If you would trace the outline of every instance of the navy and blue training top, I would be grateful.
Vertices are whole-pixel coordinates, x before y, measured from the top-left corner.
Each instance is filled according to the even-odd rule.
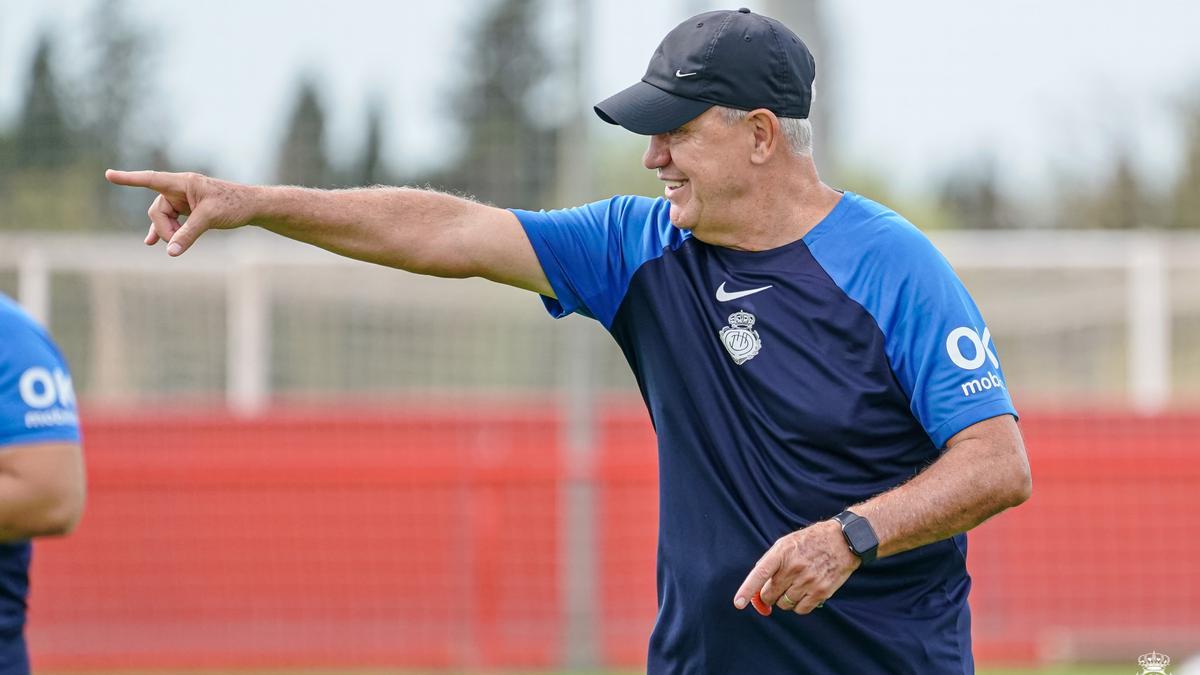
[[[542,298],[554,317],[577,312],[597,319],[615,337],[633,370],[658,436],[660,471],[660,521],[658,551],[658,615],[649,646],[649,673],[973,673],[964,534],[887,558],[855,572],[824,608],[805,616],[779,611],[767,617],[733,608],[732,596],[761,555],[779,538],[908,480],[936,459],[950,436],[977,422],[1014,411],[988,330],[976,306],[946,260],[916,228],[890,209],[848,192],[830,213],[802,239],[768,251],[748,252],[708,245],[670,224],[666,200],[623,196],[568,210],[537,212],[515,210],[558,299]]]
[[[63,357],[44,329],[7,297],[0,295],[0,454],[12,446],[51,442],[79,442],[80,438],[74,392],[69,371]],[[0,675],[17,675],[29,672],[28,656],[23,636],[31,546],[28,541],[0,542]]]

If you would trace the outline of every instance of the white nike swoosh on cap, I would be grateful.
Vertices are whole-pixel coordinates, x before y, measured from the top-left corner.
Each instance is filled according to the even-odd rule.
[[[679,78],[689,77],[698,74],[698,71],[688,73],[684,73],[677,69],[675,76]]]
[[[720,302],[727,302],[744,297],[772,288],[772,284],[758,288],[741,291],[729,292],[725,291],[725,282],[722,283],[716,292],[716,299]]]

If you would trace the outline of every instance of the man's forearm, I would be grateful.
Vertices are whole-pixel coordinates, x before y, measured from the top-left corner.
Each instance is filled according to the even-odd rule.
[[[244,196],[252,223],[287,237],[312,244],[344,256],[419,273],[448,277],[462,277],[474,274],[469,243],[463,240],[462,227],[485,206],[460,198],[427,190],[386,187],[338,190],[323,190],[284,186],[246,187]]]
[[[982,422],[952,441],[939,459],[907,483],[850,508],[870,521],[880,541],[878,555],[882,557],[913,549],[969,530],[996,514],[1028,499],[1031,489],[1029,469],[1019,431],[1011,417],[1005,416]]]

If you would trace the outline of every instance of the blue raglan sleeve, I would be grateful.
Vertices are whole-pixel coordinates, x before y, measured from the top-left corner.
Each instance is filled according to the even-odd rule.
[[[596,319],[609,328],[634,272],[646,261],[658,256],[671,240],[679,237],[667,218],[668,206],[665,200],[634,196],[619,196],[574,208],[548,211],[512,210],[522,225],[557,298],[542,297],[548,311],[557,318],[576,312]]]
[[[80,440],[75,397],[69,370],[61,354],[45,333],[23,314],[0,305],[0,451],[9,446],[30,443]]]
[[[837,284],[872,315],[884,336],[886,353],[893,371],[910,402],[911,411],[937,447],[942,448],[950,437],[974,423],[1007,413],[1016,416],[994,342],[977,306],[946,259],[919,230],[895,214],[875,217],[841,237],[825,237],[813,245],[813,252]]]

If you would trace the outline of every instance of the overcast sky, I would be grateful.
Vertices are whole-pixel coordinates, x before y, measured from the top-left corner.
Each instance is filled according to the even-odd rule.
[[[1092,177],[1116,148],[1126,148],[1152,179],[1167,180],[1180,160],[1178,102],[1200,95],[1200,4],[1182,1],[1008,0],[1004,2],[831,0],[824,3],[831,54],[817,54],[818,63],[836,63],[837,139],[845,155],[909,192],[927,191],[948,172],[986,155],[997,158],[1008,185],[1016,189],[1053,190],[1049,178],[1056,172]],[[479,2],[236,0],[129,0],[129,6],[153,36],[153,96],[141,103],[143,123],[165,137],[174,156],[239,180],[267,180],[301,70],[318,76],[329,112],[331,153],[341,159],[358,151],[368,92],[379,92],[388,112],[388,151],[398,169],[429,161],[445,148],[450,131],[437,97],[451,88],[453,75],[465,66],[464,28],[481,7]],[[586,91],[595,101],[638,79],[661,35],[694,11],[712,4],[686,0],[598,0],[594,3]],[[58,64],[67,70],[80,61],[83,20],[92,3],[81,0],[0,0],[0,124],[12,119],[23,89],[28,59],[38,30],[48,28],[67,43]],[[549,31],[570,24],[569,2],[546,0]],[[593,133],[615,133],[597,120]]]

